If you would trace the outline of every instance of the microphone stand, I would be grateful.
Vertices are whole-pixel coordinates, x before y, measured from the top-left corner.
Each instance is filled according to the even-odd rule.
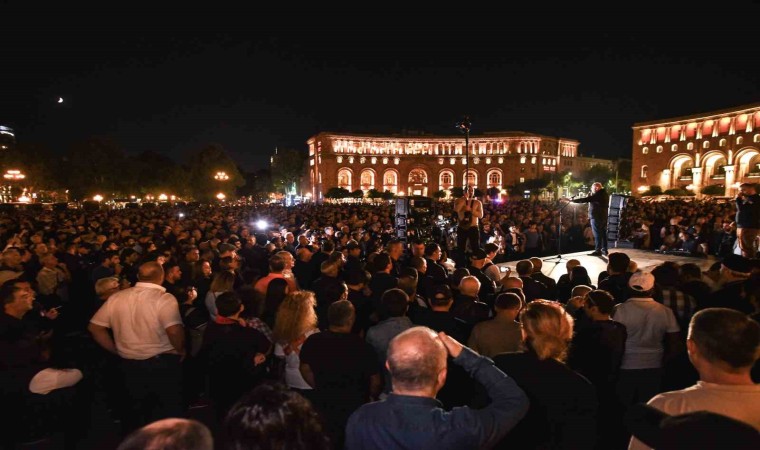
[[[557,230],[558,238],[557,242],[558,248],[558,254],[554,257],[547,258],[545,261],[552,261],[556,264],[562,261],[567,259],[562,257],[561,251],[562,225],[562,213],[565,208],[570,204],[575,197],[574,195],[565,205],[562,205],[559,209],[559,222]]]

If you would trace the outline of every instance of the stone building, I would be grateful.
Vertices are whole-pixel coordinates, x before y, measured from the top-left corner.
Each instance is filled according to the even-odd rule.
[[[632,191],[640,193],[648,191],[651,186],[660,186],[663,191],[673,188],[682,188],[691,190],[699,196],[706,186],[718,185],[726,197],[735,195],[737,186],[744,182],[760,182],[760,103],[692,115],[634,124],[633,130],[632,177]]]
[[[376,189],[381,192],[389,191],[399,195],[413,195],[432,196],[434,192],[468,184],[484,190],[494,188],[504,192],[505,187],[545,175],[574,170],[578,163],[578,140],[521,132],[492,132],[469,136],[469,173],[466,175],[467,166],[464,135],[445,136],[424,134],[394,135],[376,135],[323,132],[308,139],[309,156],[307,177],[313,199],[320,202],[330,187],[342,187],[351,191]],[[612,161],[599,159],[600,163],[612,165]]]

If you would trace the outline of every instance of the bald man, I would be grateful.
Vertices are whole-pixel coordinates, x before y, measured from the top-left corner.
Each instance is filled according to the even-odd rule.
[[[135,429],[152,421],[168,417],[180,417],[184,415],[182,404],[182,363],[185,353],[185,334],[177,300],[163,288],[164,274],[162,266],[156,261],[141,264],[138,273],[138,281],[134,287],[113,293],[92,318],[88,328],[94,339],[100,346],[121,358],[121,369],[124,375],[126,394],[129,404],[125,405],[124,431]],[[109,329],[114,333],[112,338]]]
[[[194,420],[171,418],[157,421],[141,428],[130,434],[119,446],[116,450],[174,449],[193,450],[213,450],[213,438],[209,429],[203,424]]]
[[[396,336],[390,343],[386,365],[391,375],[393,390],[385,400],[364,405],[351,415],[346,430],[346,449],[359,449],[469,449],[490,448],[512,429],[527,412],[528,398],[514,381],[493,365],[491,360],[472,351],[444,333],[436,333],[425,327],[414,327]],[[484,386],[492,402],[481,411],[462,406],[450,411],[444,411],[435,396],[445,383],[447,376],[447,356],[451,356],[454,363],[465,369],[473,378]]]

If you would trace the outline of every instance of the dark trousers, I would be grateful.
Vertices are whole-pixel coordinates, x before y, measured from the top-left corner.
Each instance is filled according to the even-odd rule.
[[[160,419],[172,417],[182,417],[186,414],[183,405],[183,370],[179,355],[167,354],[161,354],[145,360],[137,360],[121,359],[121,367],[124,378],[125,395],[124,416],[123,420],[124,432],[129,432],[142,426]]]
[[[479,228],[475,226],[471,226],[470,228],[466,229],[460,228],[462,227],[457,227],[457,248],[460,253],[464,255],[466,252],[466,247],[467,241],[469,241],[470,247],[471,252],[479,248],[480,248],[479,241],[480,235]]]
[[[591,219],[590,222],[595,242],[595,250],[600,251],[604,250],[605,252],[608,248],[607,233],[607,221],[603,220]]]

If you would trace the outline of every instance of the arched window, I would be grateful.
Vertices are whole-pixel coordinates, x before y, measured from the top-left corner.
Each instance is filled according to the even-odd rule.
[[[350,170],[346,168],[343,168],[338,171],[338,187],[344,188],[352,192],[352,174]]]
[[[736,138],[736,144],[739,145],[743,144],[743,137],[740,136]]]
[[[427,174],[425,170],[417,168],[419,169],[413,169],[409,174],[409,184],[427,184]]]
[[[719,147],[725,147],[727,142],[725,138],[721,139],[720,139],[719,143]]]
[[[642,150],[642,154],[648,154],[649,149],[647,148],[649,147],[643,147]]]
[[[384,173],[383,180],[383,191],[389,191],[395,193],[397,192],[398,184],[398,173],[394,170],[388,170]]]
[[[694,148],[694,144],[692,142],[688,142],[690,143],[687,143],[687,150],[693,150]]]
[[[375,172],[370,169],[366,169],[361,172],[360,179],[360,188],[363,190],[369,190],[375,188]]]
[[[465,186],[477,186],[478,184],[478,174],[476,170],[472,169],[471,168],[467,174],[463,174],[463,181]]]
[[[656,152],[658,153],[662,153],[663,149],[663,146],[660,145],[656,147]]]
[[[502,182],[502,175],[501,171],[494,169],[489,171],[487,176],[488,180],[488,187],[494,187],[501,188]]]
[[[678,144],[674,144],[671,146],[671,150],[672,152],[676,152],[678,149]]]
[[[756,143],[760,143],[760,134],[755,134],[753,138],[753,142]]]
[[[643,165],[642,167],[641,165],[641,178],[646,178],[648,175],[648,167],[647,165]]]
[[[706,140],[707,141],[704,141],[702,146],[705,150],[706,149],[710,147],[710,142]]]
[[[439,177],[439,190],[446,190],[451,189],[454,185],[454,175],[453,171],[447,169],[440,172]]]

